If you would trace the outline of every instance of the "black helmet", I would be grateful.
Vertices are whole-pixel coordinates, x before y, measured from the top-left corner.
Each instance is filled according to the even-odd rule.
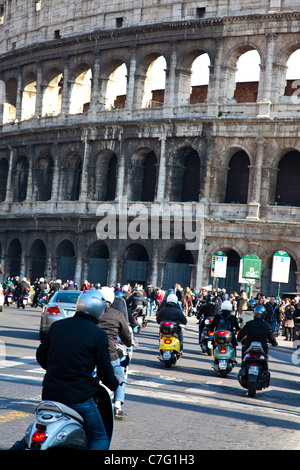
[[[254,310],[254,318],[256,318],[260,319],[260,318],[264,319],[266,314],[266,310],[264,306],[260,305],[257,305]]]
[[[248,305],[249,310],[254,310],[255,306],[256,308],[257,303],[254,299],[250,299],[248,302],[247,307]]]
[[[82,293],[78,298],[76,304],[76,312],[80,312],[91,316],[99,322],[104,313],[106,309],[106,301],[104,297],[100,291],[92,289],[94,290],[87,290]]]

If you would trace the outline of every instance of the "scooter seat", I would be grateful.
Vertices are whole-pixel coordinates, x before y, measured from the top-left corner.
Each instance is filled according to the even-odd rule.
[[[63,404],[60,404],[60,408],[62,409],[63,413],[74,418],[79,421],[83,423],[84,421],[83,417],[75,410],[74,409],[67,406]]]
[[[84,420],[82,416],[75,410],[62,403],[53,401],[49,401],[45,400],[39,404],[36,410],[36,411],[40,412],[45,411],[52,411],[59,410],[63,413],[67,415],[72,417],[82,423],[84,422]]]

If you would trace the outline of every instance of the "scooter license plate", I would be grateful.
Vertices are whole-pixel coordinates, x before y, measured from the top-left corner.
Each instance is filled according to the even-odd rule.
[[[250,365],[249,368],[249,374],[256,375],[258,375],[259,371],[259,367],[255,365]]]
[[[163,354],[163,359],[167,360],[171,358],[171,351],[164,351]]]
[[[227,360],[220,360],[219,363],[219,368],[222,369],[226,369],[227,367]]]
[[[23,305],[26,305],[27,304],[27,300],[25,298],[23,301]]]
[[[207,345],[208,349],[212,349],[213,345],[212,347],[212,342],[210,341],[208,341]]]

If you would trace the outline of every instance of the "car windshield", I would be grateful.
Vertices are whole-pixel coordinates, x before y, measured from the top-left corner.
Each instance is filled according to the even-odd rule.
[[[78,298],[81,293],[82,292],[68,292],[66,293],[60,292],[56,294],[57,295],[53,298],[53,302],[57,303],[61,302],[65,303],[76,304]]]

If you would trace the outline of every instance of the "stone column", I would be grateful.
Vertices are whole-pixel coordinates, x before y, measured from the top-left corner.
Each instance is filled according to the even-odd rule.
[[[36,116],[40,117],[42,114],[43,94],[43,83],[42,66],[41,62],[37,62],[36,82],[36,101],[35,112]]]
[[[94,66],[92,78],[92,84],[91,101],[89,111],[88,113],[91,120],[95,120],[96,118],[97,113],[99,104],[99,91],[100,69],[101,69],[100,62],[100,53],[98,52],[95,56]]]
[[[29,158],[29,163],[28,174],[27,185],[26,198],[26,202],[32,202],[33,198],[33,163],[34,155],[30,155]],[[32,148],[33,147],[30,147],[30,151]]]
[[[164,108],[169,107],[174,107],[176,103],[175,102],[175,96],[174,92],[176,88],[176,73],[177,55],[177,51],[176,42],[171,43],[171,49],[169,69],[167,71],[165,92],[164,101]]]
[[[156,202],[163,202],[165,198],[165,192],[166,170],[166,144],[167,136],[165,131],[159,139],[161,144],[160,160],[159,165],[158,183],[157,185]]]
[[[19,122],[21,120],[22,114],[22,70],[21,67],[18,71],[17,89],[16,100],[16,118]]]
[[[62,116],[66,116],[69,112],[70,102],[70,92],[69,71],[69,59],[68,57],[64,57],[64,63],[63,78],[62,97],[61,112]]]
[[[82,141],[84,142],[84,153],[82,169],[82,174],[81,185],[80,196],[79,200],[82,201],[87,201],[88,199],[88,163],[89,159],[90,147],[88,136],[88,131],[86,131],[82,137]]]
[[[54,155],[53,154],[54,163],[53,174],[52,183],[51,198],[51,202],[55,202],[59,200],[59,173],[60,175],[59,166],[59,159],[58,148],[59,148],[57,144],[56,143],[53,147],[53,151]]]
[[[10,145],[9,147],[9,155],[10,153],[9,160],[9,167],[8,171],[7,182],[6,195],[5,202],[10,203],[13,201],[13,170],[14,150]]]
[[[135,100],[136,94],[135,84],[136,66],[136,46],[132,46],[134,47],[131,47],[131,56],[129,74],[127,82],[127,90],[126,103],[125,105],[128,110],[132,111],[136,106]]]
[[[263,162],[264,150],[266,143],[266,138],[260,137],[256,139],[257,151],[255,165],[250,166],[250,172],[249,185],[250,187],[248,193],[248,214],[247,218],[258,219],[259,217],[259,212],[261,201],[262,168]]]

